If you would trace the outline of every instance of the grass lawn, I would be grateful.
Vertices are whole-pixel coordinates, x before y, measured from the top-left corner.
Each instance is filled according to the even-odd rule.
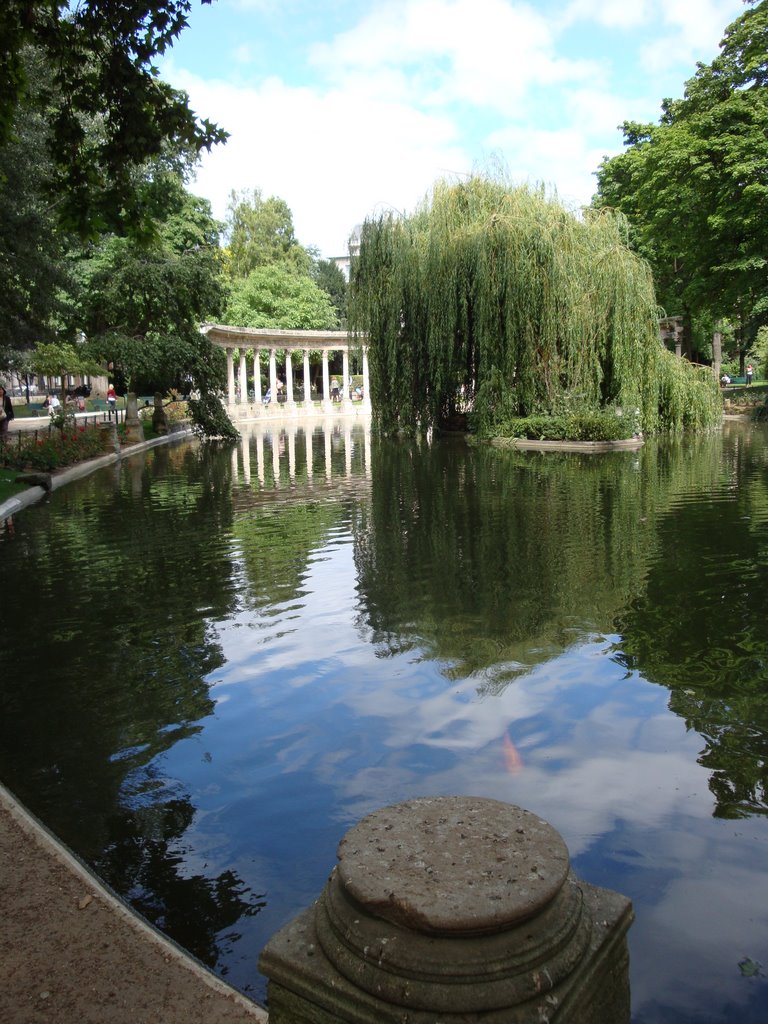
[[[26,489],[25,485],[14,483],[14,479],[18,475],[18,471],[0,467],[0,504]]]

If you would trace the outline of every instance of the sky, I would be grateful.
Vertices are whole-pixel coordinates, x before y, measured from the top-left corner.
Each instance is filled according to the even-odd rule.
[[[298,240],[326,257],[344,255],[353,226],[386,211],[412,212],[437,182],[500,167],[514,183],[542,184],[570,208],[588,203],[596,188],[595,172],[603,158],[622,151],[622,121],[657,122],[664,97],[680,97],[699,60],[708,64],[716,55],[725,27],[745,10],[742,0],[438,0],[218,0],[204,5],[194,0],[189,24],[159,66],[163,78],[189,94],[192,109],[231,133],[228,142],[204,156],[191,190],[211,201],[215,217],[224,220],[230,191],[256,188],[287,201]]]

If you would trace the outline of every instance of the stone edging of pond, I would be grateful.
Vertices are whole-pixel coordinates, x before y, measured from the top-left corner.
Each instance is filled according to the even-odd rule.
[[[637,450],[644,445],[644,438],[640,437],[609,441],[534,440],[523,438],[509,438],[500,437],[489,439],[489,443],[495,446],[514,448],[520,450],[543,451],[555,451],[593,453],[599,453],[626,450]]]
[[[0,504],[0,523],[24,508],[42,499],[48,491],[53,491],[75,480],[91,474],[101,468],[157,446],[180,440],[185,440],[195,435],[191,427],[171,432],[164,436],[155,438],[85,461],[50,474],[50,488],[37,485],[31,486],[25,491]],[[41,477],[48,474],[36,474]]]

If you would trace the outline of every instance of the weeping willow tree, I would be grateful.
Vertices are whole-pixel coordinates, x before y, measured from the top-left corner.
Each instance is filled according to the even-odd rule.
[[[657,330],[659,311],[648,266],[626,247],[624,220],[607,211],[588,211],[580,219],[542,191],[510,186],[503,180],[474,176],[462,183],[439,181],[429,198],[409,217],[386,215],[365,222],[351,280],[350,315],[352,330],[368,335],[371,397],[378,426],[385,431],[444,423],[460,403],[472,407],[477,423],[488,430],[512,417],[614,407],[638,409],[643,430],[712,425],[721,415],[720,397],[713,376],[675,358],[662,347]]]

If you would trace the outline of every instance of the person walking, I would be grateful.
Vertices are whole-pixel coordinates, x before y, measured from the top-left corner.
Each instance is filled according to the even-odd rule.
[[[753,372],[753,367],[750,363],[746,368],[746,383],[748,386],[752,384]]]
[[[10,421],[14,419],[14,411],[10,396],[7,393],[6,388],[0,385],[0,440],[5,440],[8,433]]]
[[[116,415],[116,409],[117,395],[113,384],[110,384],[106,394],[106,398],[109,418],[111,421],[113,410]]]

